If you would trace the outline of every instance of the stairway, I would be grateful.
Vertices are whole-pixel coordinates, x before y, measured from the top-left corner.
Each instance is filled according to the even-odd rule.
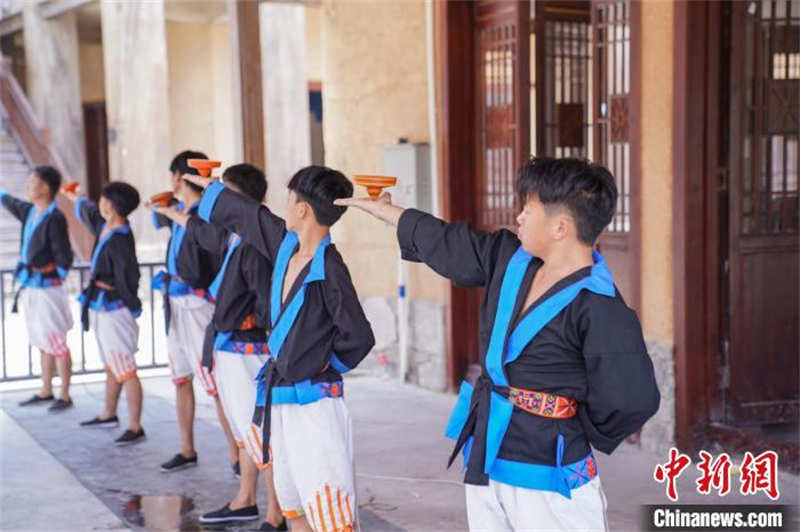
[[[10,133],[6,122],[3,118],[0,127],[0,187],[16,197],[25,198],[26,182],[30,171],[30,167],[25,160],[15,140]],[[0,208],[0,269],[14,268],[19,258],[21,224],[3,208]]]

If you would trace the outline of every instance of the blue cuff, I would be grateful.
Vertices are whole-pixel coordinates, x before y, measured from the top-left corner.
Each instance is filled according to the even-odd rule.
[[[330,364],[334,369],[336,369],[340,374],[344,374],[350,371],[352,369],[347,366],[339,359],[335,353],[331,353]]]
[[[225,188],[223,184],[217,181],[215,181],[208,186],[201,198],[198,208],[198,214],[201,219],[207,222],[211,222],[211,215],[219,196]]]
[[[8,195],[8,194],[5,190],[1,189],[0,190],[0,199],[1,199]]]
[[[131,309],[131,314],[132,314],[134,318],[138,318],[141,316],[142,312],[142,310],[140,309],[136,311],[132,311]]]
[[[151,212],[151,219],[154,229],[157,230],[162,229],[159,225],[158,216],[157,218],[157,213],[153,212]]]
[[[66,278],[68,274],[69,270],[67,268],[57,267],[57,272],[59,276],[62,280]]]
[[[86,223],[83,218],[82,215],[81,210],[81,206],[82,202],[87,200],[83,197],[79,197],[76,201],[75,203],[74,212],[76,217],[80,222],[85,223]]]

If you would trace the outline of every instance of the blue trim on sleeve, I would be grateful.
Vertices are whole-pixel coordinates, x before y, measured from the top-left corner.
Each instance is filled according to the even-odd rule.
[[[342,362],[335,353],[331,353],[330,364],[333,368],[337,370],[340,374],[344,374],[352,370]]]
[[[84,197],[79,197],[76,201],[75,203],[74,212],[77,219],[81,222],[85,224],[87,222],[83,219],[81,210],[81,206],[82,202],[87,201]]]
[[[59,278],[63,280],[67,277],[69,271],[67,268],[57,267],[57,270]]]
[[[8,195],[8,194],[5,190],[1,189],[0,190],[0,199],[1,199]]]
[[[215,181],[208,186],[201,198],[198,209],[198,214],[203,221],[211,222],[211,216],[216,203],[219,196],[225,188],[223,184],[217,181]]]

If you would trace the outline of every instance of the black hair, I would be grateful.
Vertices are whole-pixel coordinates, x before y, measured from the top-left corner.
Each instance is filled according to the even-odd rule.
[[[55,198],[60,188],[62,180],[61,173],[55,167],[47,165],[38,165],[33,168],[34,174],[47,185],[50,190],[51,199]]]
[[[114,181],[107,184],[103,189],[101,195],[111,202],[118,214],[123,217],[129,216],[140,204],[140,196],[136,188],[127,183],[118,181]]]
[[[173,174],[177,172],[181,175],[186,174],[200,175],[196,169],[189,166],[187,161],[190,159],[209,159],[203,152],[188,150],[186,150],[181,152],[173,158],[169,168],[170,172]],[[203,188],[190,182],[186,181],[184,182],[193,190],[202,194]]]
[[[353,197],[353,185],[341,172],[324,166],[308,166],[298,171],[291,179],[288,185],[288,189],[295,192],[299,200],[307,203],[311,206],[318,224],[329,227],[335,224],[346,211],[346,207],[334,205],[333,200]]]
[[[518,200],[522,206],[534,195],[548,209],[552,207],[565,207],[576,222],[578,239],[585,244],[591,246],[612,219],[616,208],[618,194],[614,177],[606,167],[582,159],[564,158],[534,157],[520,169],[516,184]]]
[[[228,167],[223,173],[222,178],[223,182],[229,182],[235,185],[248,197],[260,203],[264,200],[268,187],[266,177],[263,171],[256,167],[250,164],[243,163]]]

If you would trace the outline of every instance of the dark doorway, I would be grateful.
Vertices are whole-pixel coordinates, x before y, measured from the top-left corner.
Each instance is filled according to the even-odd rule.
[[[722,270],[727,282],[727,320],[723,355],[725,407],[725,421],[736,426],[766,425],[797,422],[800,381],[800,263],[798,259],[798,149],[800,94],[800,13],[796,1],[779,0],[770,2],[733,2],[728,5],[730,25],[730,90],[728,151],[729,167],[726,252]]]
[[[800,12],[789,1],[753,2],[689,2],[676,4],[675,27],[674,231],[676,422],[676,441],[687,452],[718,444],[730,453],[778,451],[781,466],[800,471],[800,455],[797,436],[800,356],[800,292],[798,253],[798,112],[800,81]]]
[[[83,105],[87,174],[88,196],[94,200],[98,200],[103,187],[109,180],[108,147],[105,102],[87,103]]]

